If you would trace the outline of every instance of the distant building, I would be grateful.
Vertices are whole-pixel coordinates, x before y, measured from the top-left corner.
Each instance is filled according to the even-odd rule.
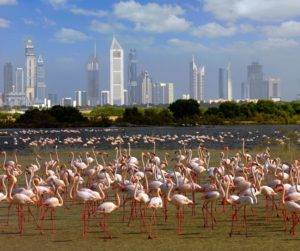
[[[44,61],[41,55],[40,55],[37,60],[37,67],[36,71],[37,75],[36,80],[36,99],[37,103],[44,103],[44,101],[46,97],[46,91],[45,74],[45,70]]]
[[[249,93],[249,84],[245,82],[242,82],[241,85],[241,99],[243,100],[248,99],[250,98]]]
[[[8,62],[4,64],[3,72],[4,82],[4,96],[11,92],[12,92],[13,86],[13,67],[11,62]]]
[[[24,72],[23,68],[17,68],[16,71],[16,92],[21,93],[25,93],[24,80]]]
[[[5,104],[9,105],[10,106],[26,106],[26,100],[25,93],[9,92],[11,93],[6,94],[5,97]]]
[[[88,105],[87,92],[85,91],[75,91],[75,96],[76,106],[83,107],[87,106]]]
[[[190,61],[190,93],[189,93],[191,98],[199,101],[203,101],[204,99],[204,84],[205,70],[204,66],[200,66],[198,69],[193,56],[191,63]]]
[[[248,74],[249,94],[250,99],[268,99],[268,85],[265,80],[264,82],[263,76],[262,65],[261,65],[257,62],[253,62],[252,64],[248,66]]]
[[[280,89],[280,79],[273,78],[269,78],[265,81],[269,82],[267,83],[268,85],[268,95],[269,99],[278,99],[279,97],[279,100],[281,96]]]
[[[228,100],[232,100],[232,89],[231,70],[231,64],[229,63],[226,69],[224,68],[219,68],[219,98],[221,99]]]
[[[151,75],[147,72],[149,71],[144,71],[139,75],[138,82],[138,90],[139,88],[138,94],[139,92],[138,98],[139,96],[138,104],[151,104],[153,99],[152,96],[152,86],[153,84]]]
[[[32,105],[34,102],[35,97],[36,79],[36,57],[34,51],[34,47],[32,43],[32,40],[28,40],[25,49],[25,67],[26,69],[25,73],[26,79],[26,96],[28,101],[28,105]]]
[[[110,99],[111,95],[110,97],[110,92],[106,90],[102,91],[101,92],[101,106],[107,105],[110,104]]]
[[[61,105],[64,106],[73,106],[73,99],[70,97],[64,97],[66,98],[62,98]]]
[[[129,101],[128,90],[126,89],[124,89],[124,105],[127,105],[125,106],[129,105]]]
[[[55,93],[50,93],[49,92],[48,97],[49,102],[50,100],[51,106],[58,105],[59,104],[58,99],[58,95]]]
[[[131,49],[129,54],[128,61],[128,81],[129,87],[128,85],[129,91],[129,96],[128,94],[129,100],[129,104],[137,104],[139,97],[138,98],[137,74],[137,66],[136,51],[135,49]]]
[[[99,90],[100,86],[99,81],[99,64],[96,51],[96,46],[95,44],[94,52],[90,57],[87,64],[87,96],[89,101],[89,105],[92,106],[96,106],[99,102]]]
[[[173,102],[174,100],[174,84],[172,83],[156,83],[154,84],[153,85],[153,104],[157,104],[155,105],[162,104],[169,104]]]
[[[190,99],[190,94],[183,94],[181,98],[181,99],[186,100]]]
[[[111,98],[110,99],[110,103],[113,105],[124,105],[124,53],[122,48],[119,43],[114,36],[113,38],[110,50],[110,94]]]

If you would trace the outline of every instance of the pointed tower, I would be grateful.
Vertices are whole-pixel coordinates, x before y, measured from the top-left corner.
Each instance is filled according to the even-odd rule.
[[[110,101],[111,105],[124,105],[124,53],[122,48],[119,43],[114,36],[113,38],[110,50],[110,94],[111,98]]]
[[[194,59],[194,55],[191,62],[190,63],[190,96],[191,100],[192,99],[198,100],[198,89],[197,82],[198,76],[197,71],[198,73],[197,64],[196,66]]]

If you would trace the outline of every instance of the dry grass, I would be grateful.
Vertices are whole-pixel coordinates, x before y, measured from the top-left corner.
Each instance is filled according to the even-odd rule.
[[[17,215],[15,209],[12,218],[8,226],[0,225],[0,250],[76,250],[156,250],[233,250],[298,250],[298,242],[300,239],[300,230],[298,225],[296,235],[297,236],[293,237],[283,231],[283,222],[281,217],[276,217],[275,211],[271,213],[270,223],[266,226],[265,221],[265,199],[260,195],[259,202],[255,209],[255,216],[251,216],[250,209],[248,212],[249,217],[248,220],[249,227],[248,232],[248,237],[245,237],[245,230],[241,225],[239,234],[237,233],[230,238],[228,234],[230,230],[231,207],[227,207],[228,211],[225,215],[222,211],[222,205],[217,205],[216,212],[217,223],[214,229],[203,227],[203,219],[201,211],[202,203],[198,195],[196,209],[196,216],[192,217],[191,208],[185,208],[183,227],[183,234],[179,237],[176,232],[176,220],[175,209],[171,204],[169,207],[169,218],[165,224],[162,211],[158,211],[157,231],[158,235],[158,239],[148,240],[148,234],[140,231],[140,223],[138,219],[135,219],[131,227],[127,227],[127,222],[122,222],[122,211],[121,209],[112,214],[108,221],[108,229],[113,233],[113,240],[103,240],[102,236],[102,232],[98,224],[100,220],[92,217],[90,223],[90,227],[85,237],[81,237],[81,205],[73,205],[70,210],[63,208],[58,208],[56,212],[56,233],[51,233],[50,219],[44,220],[45,231],[43,235],[40,235],[32,220],[25,223],[24,234],[17,233]],[[281,147],[273,150],[275,156],[281,156],[283,160],[289,161],[292,155],[293,158],[299,154],[295,150],[283,149]],[[25,165],[35,160],[32,155],[19,153],[19,161]],[[0,211],[0,219],[5,221],[7,210],[7,203],[2,201]],[[67,150],[59,154],[63,161],[69,160]],[[219,151],[212,151],[213,158],[219,155]],[[48,159],[46,152],[39,152],[46,159]],[[134,154],[139,155],[141,151],[134,151]],[[148,218],[151,212],[147,211]],[[127,208],[127,220],[128,218],[128,206]]]

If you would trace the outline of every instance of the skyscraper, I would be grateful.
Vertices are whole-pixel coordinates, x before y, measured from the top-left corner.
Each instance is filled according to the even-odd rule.
[[[194,57],[193,57],[191,62],[190,63],[190,98],[197,100],[198,100],[198,82],[197,84],[198,72],[197,65],[195,64]]]
[[[222,99],[228,100],[232,100],[232,89],[231,70],[231,64],[229,63],[226,69],[224,68],[219,68],[219,98]]]
[[[113,38],[110,50],[110,90],[111,100],[110,98],[111,105],[124,105],[124,55],[123,50],[122,48],[114,36]]]
[[[6,63],[5,64],[3,69],[4,85],[4,96],[11,92],[12,92],[13,88],[13,68],[12,63],[8,62]]]
[[[195,63],[194,57],[193,57],[191,62],[190,63],[190,96],[191,98],[199,101],[203,101],[204,99],[204,84],[205,70],[204,66],[200,66],[199,69]]]
[[[266,82],[264,81],[263,76],[262,65],[261,65],[257,62],[253,62],[252,64],[248,66],[248,81],[249,87],[250,99],[268,99],[268,87]]]
[[[141,104],[150,104],[153,102],[152,97],[152,90],[153,84],[151,75],[147,72],[149,71],[143,71],[140,75],[138,79],[138,85],[139,93],[138,97],[139,97],[138,103]]]
[[[280,100],[280,79],[270,78],[269,78],[265,81],[269,82],[267,83],[268,85],[268,95],[269,99],[275,99],[273,98],[277,99],[279,98]]]
[[[137,86],[137,66],[136,51],[135,49],[131,49],[129,54],[128,61],[128,74],[129,92],[129,104],[136,104],[138,101],[138,96],[137,98],[138,93]]]
[[[90,57],[87,64],[87,94],[89,102],[89,105],[94,106],[98,104],[99,102],[99,65],[96,52],[96,46],[95,44],[94,52]]]
[[[197,79],[197,83],[198,99],[200,101],[204,101],[204,84],[205,70],[204,66],[200,66],[198,70]]]
[[[37,67],[36,71],[37,75],[36,83],[37,81],[36,88],[36,101],[39,103],[43,103],[46,97],[46,91],[45,76],[45,72],[44,61],[41,55],[40,54],[37,60]]]
[[[24,85],[24,72],[23,68],[17,68],[16,71],[16,92],[19,93],[23,93],[25,92]]]
[[[36,80],[36,57],[34,51],[34,47],[32,43],[32,40],[29,39],[27,42],[25,49],[25,62],[26,72],[25,70],[26,76],[26,96],[28,100],[28,104],[30,105],[33,104],[35,96]]]

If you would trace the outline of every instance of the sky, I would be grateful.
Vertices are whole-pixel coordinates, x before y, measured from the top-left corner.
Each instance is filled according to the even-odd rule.
[[[109,89],[109,48],[114,34],[125,52],[125,79],[127,79],[127,58],[130,48],[137,49],[138,71],[147,70],[156,82],[174,82],[176,99],[189,91],[189,63],[194,55],[197,65],[204,65],[206,70],[204,92],[205,99],[218,99],[218,69],[226,66],[230,61],[232,66],[233,98],[240,99],[241,83],[247,79],[247,65],[254,61],[258,61],[263,65],[264,77],[281,78],[281,92],[283,100],[295,100],[300,89],[300,0],[175,0],[171,1],[161,0],[126,0],[120,1],[106,0],[0,0],[0,68],[7,62],[12,62],[14,67],[24,67],[24,50],[27,39],[32,39],[36,54],[41,54],[45,62],[48,93],[58,93],[60,97],[67,96],[74,97],[74,90],[85,90],[87,81],[86,64],[96,41],[98,58],[100,62],[100,90]],[[0,90],[3,90],[3,69],[0,73]]]

